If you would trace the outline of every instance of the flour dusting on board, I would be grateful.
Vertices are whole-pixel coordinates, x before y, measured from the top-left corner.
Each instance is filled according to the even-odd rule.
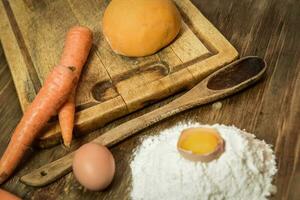
[[[134,200],[155,200],[159,199],[170,200],[222,199],[254,199],[258,200],[267,199],[267,197],[276,192],[276,188],[272,183],[273,176],[277,171],[274,154],[270,146],[263,141],[255,138],[255,136],[239,129],[233,126],[228,126],[216,124],[211,126],[196,124],[179,124],[162,132],[158,135],[147,137],[142,143],[140,147],[136,149],[133,160],[130,165],[132,173],[132,185],[131,198]],[[204,127],[211,127],[217,129],[225,141],[225,151],[220,158],[209,163],[192,162],[183,158],[178,152],[176,147],[177,141],[181,131],[186,128],[199,126]]]

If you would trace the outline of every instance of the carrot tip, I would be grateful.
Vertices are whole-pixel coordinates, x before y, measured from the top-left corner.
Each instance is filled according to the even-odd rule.
[[[8,177],[8,174],[4,172],[0,172],[0,185],[6,181]]]
[[[64,146],[68,148],[72,147],[71,146],[71,142],[64,142]]]

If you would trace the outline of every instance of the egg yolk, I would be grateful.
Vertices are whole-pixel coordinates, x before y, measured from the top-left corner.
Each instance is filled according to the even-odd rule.
[[[197,154],[207,154],[215,151],[217,147],[220,142],[220,139],[216,130],[211,128],[189,128],[191,129],[184,130],[182,137],[180,139],[179,144],[180,148],[191,152]]]

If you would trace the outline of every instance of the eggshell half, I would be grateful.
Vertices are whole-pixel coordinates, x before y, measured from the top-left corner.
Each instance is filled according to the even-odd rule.
[[[185,158],[192,161],[209,162],[216,159],[220,157],[220,156],[225,150],[225,142],[217,131],[218,130],[213,129],[209,130],[208,128],[208,131],[211,131],[211,134],[215,134],[216,137],[217,135],[219,141],[214,151],[211,152],[206,154],[197,154],[182,148],[181,147],[181,143],[187,136],[188,138],[189,131],[191,131],[193,129],[197,129],[197,128],[190,128],[182,131],[177,144],[177,148],[181,155]],[[200,128],[202,127],[199,127],[198,129]]]

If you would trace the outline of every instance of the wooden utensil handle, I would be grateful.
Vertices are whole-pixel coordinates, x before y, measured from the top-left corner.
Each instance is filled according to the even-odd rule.
[[[179,105],[181,104],[176,104],[171,102],[171,103],[164,106],[160,108],[148,113],[124,123],[113,129],[105,133],[92,141],[93,142],[104,145],[109,147],[133,135],[147,127],[148,127],[160,121],[178,113],[189,108],[189,107],[193,106],[188,104]]]
[[[186,99],[180,96],[179,98],[172,102],[160,108],[124,123],[114,128],[93,140],[92,142],[107,146],[111,146],[135,134],[141,130],[152,125],[161,120],[176,114],[187,109],[191,108],[195,104],[187,102],[183,103]],[[75,152],[73,152],[53,162],[43,166],[33,171],[29,174],[22,177],[20,180],[25,183],[32,186],[44,186],[61,177],[69,173],[72,169],[72,160]],[[199,105],[199,99],[197,102]],[[202,98],[205,100],[206,98]]]
[[[33,186],[44,186],[65,175],[71,171],[72,171],[72,164],[74,153],[75,152],[72,152],[61,158],[55,161],[41,167],[32,171],[31,173],[24,176],[20,178],[20,181],[28,185]],[[30,181],[25,181],[28,180]]]

